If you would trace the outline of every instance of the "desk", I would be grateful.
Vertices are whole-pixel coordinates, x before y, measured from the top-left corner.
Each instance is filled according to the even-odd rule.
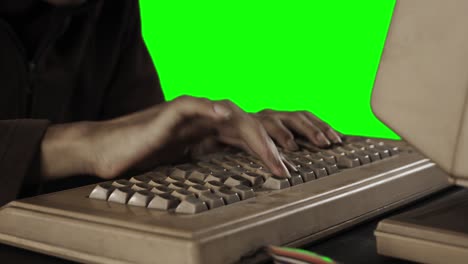
[[[343,263],[374,264],[403,264],[412,262],[403,261],[391,258],[380,256],[376,253],[376,243],[373,233],[379,221],[384,218],[430,203],[437,199],[442,199],[449,194],[458,191],[468,191],[461,188],[453,187],[430,197],[430,198],[418,202],[385,215],[359,225],[338,234],[332,237],[319,241],[305,247],[305,248],[315,252],[332,258]],[[74,263],[69,261],[64,260],[33,252],[1,244],[0,245],[0,258],[3,264],[5,260],[9,260],[5,263],[32,263],[39,264]]]

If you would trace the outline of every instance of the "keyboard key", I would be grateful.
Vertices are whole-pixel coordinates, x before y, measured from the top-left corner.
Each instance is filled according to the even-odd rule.
[[[233,169],[234,168],[241,168],[241,165],[238,164],[234,162],[230,161],[223,161],[225,162],[221,162],[219,165],[229,170]]]
[[[210,192],[208,193],[204,193],[199,196],[199,199],[204,202],[205,202],[209,209],[212,209],[220,207],[225,205],[225,203],[222,197],[219,196]]]
[[[180,204],[180,200],[176,198],[169,194],[165,193],[166,194],[161,194],[157,195],[149,202],[148,207],[149,208],[154,209],[167,210],[175,208]]]
[[[288,177],[288,180],[291,186],[296,186],[294,185],[302,184],[304,182],[300,174],[296,172],[292,172],[291,175],[291,177]]]
[[[298,167],[298,172],[301,176],[304,182],[308,182],[317,179],[317,178],[313,169],[312,168],[308,168],[300,167],[299,169]]]
[[[370,156],[369,157],[371,161],[371,162],[375,162],[376,161],[381,160],[381,158],[379,153],[380,152],[370,149],[362,151]]]
[[[164,180],[169,183],[181,182],[185,181],[185,179],[181,177],[175,176],[170,176],[164,179]]]
[[[194,178],[190,178],[186,180],[185,179],[184,184],[185,184],[189,186],[198,185],[203,185],[205,182],[202,180]]]
[[[341,156],[345,156],[346,154],[346,152],[342,150],[332,148],[333,149],[331,149],[326,150],[322,151],[330,155],[335,157],[336,158],[340,157]]]
[[[273,175],[270,171],[265,168],[260,168],[262,169],[258,169],[254,172],[256,173],[262,176],[264,177],[262,178],[267,178],[273,176]]]
[[[339,172],[339,169],[337,165],[333,163],[329,163],[324,161],[320,162],[315,163],[319,165],[325,167],[329,175]]]
[[[327,176],[328,176],[328,172],[325,166],[315,163],[317,164],[312,164],[312,165],[308,167],[313,170],[317,179]]]
[[[287,178],[279,177],[274,175],[274,176],[268,178],[265,182],[262,187],[267,189],[271,189],[276,190],[282,189],[290,187],[290,184]]]
[[[113,184],[106,182],[108,183],[101,183],[95,186],[95,187],[91,192],[89,196],[89,198],[101,200],[107,200],[110,195],[115,189],[116,187],[112,185]]]
[[[244,172],[239,175],[241,176],[247,180],[249,181],[251,186],[259,186],[263,184],[264,182],[264,176],[261,175],[257,173],[249,172]],[[268,176],[271,177],[272,175]]]
[[[360,161],[361,165],[365,165],[371,163],[372,161],[369,154],[368,154],[364,151],[357,151],[353,154],[354,156],[352,157],[358,157],[359,161]]]
[[[241,199],[244,200],[255,197],[255,193],[253,189],[250,187],[243,185],[239,185],[231,188],[231,192],[232,191],[238,194]]]
[[[121,187],[130,187],[134,184],[128,181],[129,180],[121,179],[121,180],[117,180],[113,182],[112,181],[112,185],[118,188]]]
[[[162,186],[156,186],[151,189],[151,193],[152,192],[156,194],[171,193],[173,190],[165,186],[161,185]]]
[[[249,156],[246,157],[254,163],[254,164],[258,164],[259,165],[264,166],[263,160],[262,162],[259,158],[252,156],[249,155]]]
[[[207,176],[205,180],[207,182],[211,181],[215,181],[223,183],[229,176],[229,175],[221,173],[214,173],[212,174]]]
[[[264,166],[257,164],[256,164],[252,162],[253,163],[247,164],[244,166],[243,167],[249,171],[255,172],[260,171],[264,169]]]
[[[393,156],[399,154],[400,150],[399,147],[393,146],[387,146],[389,150],[391,155]]]
[[[153,199],[154,195],[152,192],[146,190],[142,190],[140,191],[136,191],[129,200],[128,203],[130,205],[138,206],[142,207],[146,207],[151,200]]]
[[[312,165],[313,162],[310,160],[306,158],[302,157],[300,158],[299,158],[294,161],[295,163],[300,165],[303,166],[307,166]]]
[[[147,183],[150,185],[153,186],[168,186],[169,184],[168,182],[162,179],[153,179]]]
[[[203,168],[209,169],[212,172],[221,172],[226,171],[226,169],[216,164],[208,162],[205,162],[201,161],[203,162],[198,162],[197,165]]]
[[[346,156],[343,156],[339,157],[337,165],[341,168],[352,168],[360,166],[360,162],[358,158],[351,158]]]
[[[184,200],[190,197],[196,197],[193,193],[187,190],[183,189],[179,189],[172,192],[171,195],[181,200]]]
[[[139,182],[141,183],[137,183],[130,187],[134,190],[137,191],[145,190],[149,190],[153,187],[150,185],[145,183]]]
[[[198,168],[189,173],[187,177],[189,178],[193,178],[201,180],[203,180],[209,175],[213,172],[212,171],[208,169],[204,168]]]
[[[226,204],[231,204],[240,201],[240,199],[239,195],[235,192],[225,187],[223,188],[218,189],[220,190],[215,191],[215,195],[216,194],[223,198],[223,199]]]
[[[211,191],[208,187],[201,185],[193,185],[188,188],[188,192],[189,191],[199,196],[203,194],[211,193]]]
[[[121,188],[116,188],[110,195],[108,199],[109,202],[119,203],[122,204],[126,204],[127,202],[134,193],[135,191],[128,187],[119,187]]]
[[[194,165],[190,164],[183,164],[185,165],[181,165],[177,166],[171,171],[170,176],[173,176],[179,178],[183,178],[183,179],[187,178],[188,174],[197,168]]]
[[[162,166],[160,167],[159,167],[153,170],[152,173],[154,173],[154,175],[158,175],[165,176],[165,177],[169,176],[172,169],[171,167],[167,166]]]
[[[148,183],[152,178],[145,174],[142,175],[134,176],[129,180],[129,181],[133,183]]]
[[[246,179],[243,177],[239,175],[235,175],[230,177],[223,183],[226,185],[230,187],[231,187],[239,185],[243,185],[250,186],[250,182]]]
[[[374,148],[371,147],[370,149],[374,149],[378,151],[380,155],[381,159],[387,158],[391,156],[390,151],[384,147],[380,146],[374,146]]]
[[[188,187],[186,184],[179,182],[173,182],[168,185],[168,189],[169,188],[176,190],[184,189],[188,189],[189,185]]]
[[[225,158],[230,161],[243,167],[250,164],[251,162],[250,160],[243,157],[237,156],[226,156]]]
[[[191,214],[199,213],[208,210],[206,203],[198,199],[193,197],[189,197],[188,199],[182,200],[180,204],[176,207],[175,211],[176,213]]]
[[[215,181],[209,181],[207,182],[206,182],[204,186],[205,186],[213,191],[216,191],[226,186],[223,183]]]
[[[317,152],[317,156],[323,159],[324,161],[332,163],[337,163],[337,158],[334,156],[323,152],[319,152],[318,154]]]
[[[149,172],[146,174],[144,174],[152,179],[156,179],[160,178],[163,179],[171,175],[170,174],[168,171],[168,167],[166,170],[166,172],[162,171],[155,171]]]

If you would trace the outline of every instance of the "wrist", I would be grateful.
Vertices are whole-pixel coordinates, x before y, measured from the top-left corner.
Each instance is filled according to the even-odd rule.
[[[94,166],[92,158],[90,158],[91,143],[89,139],[90,131],[93,131],[94,122],[78,122],[76,123],[53,125],[48,128],[41,143],[41,173],[43,178],[47,180],[67,177],[75,175],[88,174],[94,174],[93,170]]]

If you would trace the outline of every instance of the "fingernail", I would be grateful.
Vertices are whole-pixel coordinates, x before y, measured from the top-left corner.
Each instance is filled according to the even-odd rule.
[[[319,133],[316,138],[317,138],[317,139],[321,145],[328,146],[332,144],[330,142],[323,133]]]
[[[289,170],[297,172],[298,171],[294,164],[285,157],[284,155],[280,154],[283,162]]]
[[[228,108],[227,107],[220,104],[216,104],[216,102],[213,107],[214,112],[218,114],[220,116],[224,118],[229,118],[232,113],[232,111]]]
[[[286,143],[287,146],[289,150],[293,151],[297,151],[299,148],[296,142],[292,139],[290,141],[289,139]]]
[[[334,130],[330,129],[328,131],[327,129],[327,134],[331,139],[333,142],[333,143],[337,144],[341,144],[342,142],[342,141],[340,137]]]
[[[287,168],[286,168],[284,164],[283,163],[282,168],[277,168],[277,172],[279,176],[288,177],[288,178],[291,177],[290,173]]]

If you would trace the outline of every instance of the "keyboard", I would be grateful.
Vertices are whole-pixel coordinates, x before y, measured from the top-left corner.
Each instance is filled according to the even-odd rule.
[[[447,175],[433,163],[404,142],[356,137],[347,137],[344,143],[327,149],[320,149],[306,142],[298,142],[301,149],[295,152],[280,150],[287,161],[292,177],[284,178],[272,175],[259,159],[238,151],[228,151],[208,155],[190,163],[157,168],[144,174],[15,201],[0,209],[0,242],[80,262],[99,263],[238,263],[253,262],[264,257],[261,253],[265,245],[277,245],[298,247],[330,235],[368,219],[416,200],[449,186]]]

